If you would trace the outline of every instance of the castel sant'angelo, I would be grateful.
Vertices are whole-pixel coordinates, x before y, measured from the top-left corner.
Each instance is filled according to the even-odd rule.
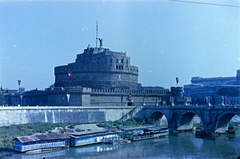
[[[88,46],[83,53],[77,55],[75,62],[60,66],[55,67],[54,73],[55,75],[55,81],[54,86],[48,88],[43,91],[39,90],[35,90],[27,91],[22,94],[22,101],[20,101],[19,96],[13,97],[13,104],[27,105],[32,106],[36,105],[61,106],[136,106],[144,104],[149,104],[153,105],[158,104],[170,104],[170,96],[174,98],[175,101],[182,102],[186,101],[182,95],[183,88],[179,87],[172,87],[170,91],[161,87],[144,87],[138,83],[138,79],[139,71],[138,67],[131,65],[130,57],[126,57],[126,53],[111,51],[110,49],[102,47],[102,39],[98,38],[100,42],[100,47],[92,47]]]

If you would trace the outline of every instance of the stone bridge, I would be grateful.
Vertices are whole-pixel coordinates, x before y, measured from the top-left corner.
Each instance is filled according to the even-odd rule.
[[[177,130],[183,130],[192,129],[193,127],[193,117],[197,115],[200,119],[203,125],[204,131],[208,134],[210,134],[218,132],[225,132],[228,128],[229,121],[231,120],[234,115],[236,115],[240,116],[240,106],[217,106],[203,105],[199,106],[187,105],[180,105],[176,106],[168,105],[157,105],[155,106],[142,106],[142,109],[133,117],[135,118],[146,119],[144,120],[148,123],[153,123],[158,120],[162,119],[163,116],[165,116],[168,122],[168,125],[170,133],[172,133]]]

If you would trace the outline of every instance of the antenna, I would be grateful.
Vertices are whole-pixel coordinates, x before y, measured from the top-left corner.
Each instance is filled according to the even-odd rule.
[[[96,21],[96,49],[98,46],[98,21]]]

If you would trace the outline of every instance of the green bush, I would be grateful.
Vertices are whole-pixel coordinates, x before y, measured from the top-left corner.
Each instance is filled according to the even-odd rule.
[[[125,126],[135,126],[136,124],[134,120],[133,119],[129,119],[123,122],[124,127]]]
[[[75,126],[71,125],[67,127],[70,129],[74,129],[74,127]]]
[[[106,124],[104,123],[98,123],[97,126],[100,127],[106,127]]]

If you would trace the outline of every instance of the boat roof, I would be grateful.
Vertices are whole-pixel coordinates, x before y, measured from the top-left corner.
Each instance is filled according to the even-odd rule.
[[[70,137],[66,134],[45,134],[43,135],[37,135],[27,136],[17,137],[13,140],[18,140],[22,143],[34,142],[37,141],[46,140],[50,140],[65,139],[69,139]]]
[[[103,131],[97,131],[85,132],[71,133],[69,135],[70,137],[75,138],[89,137],[97,135],[105,135],[110,134],[108,135],[113,134],[120,133],[118,132],[110,132],[106,130],[101,130]]]
[[[147,130],[151,131],[164,130],[169,128],[167,127],[162,126],[164,127],[160,127],[148,128]]]
[[[126,131],[139,130],[143,130],[151,128],[155,128],[155,126],[151,125],[145,125],[147,126],[141,125],[143,126],[133,126],[121,127],[122,130]]]
[[[94,131],[89,131],[79,132],[69,133],[69,135],[80,136],[89,135],[103,133],[109,132],[106,130],[96,130]]]

